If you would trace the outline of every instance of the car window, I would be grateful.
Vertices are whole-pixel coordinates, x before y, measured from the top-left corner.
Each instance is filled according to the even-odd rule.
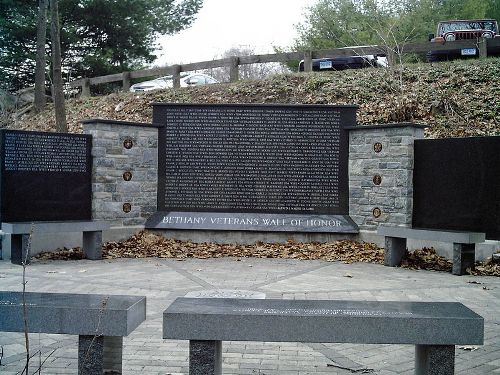
[[[467,30],[485,30],[496,31],[496,26],[495,22],[489,21],[482,22],[474,21],[464,21],[460,22],[441,23],[441,32],[443,33],[456,31]]]
[[[191,85],[202,85],[206,83],[205,81],[205,77],[201,75],[194,75],[189,78],[188,83]]]

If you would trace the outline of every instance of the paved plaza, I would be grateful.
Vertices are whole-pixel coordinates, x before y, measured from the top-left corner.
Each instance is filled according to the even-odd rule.
[[[240,258],[178,260],[148,258],[93,261],[34,261],[27,269],[27,290],[34,292],[52,292],[147,295],[147,320],[128,336],[124,338],[123,374],[188,374],[188,341],[162,340],[162,312],[177,297],[196,291],[230,289],[265,293],[266,298],[399,301],[444,301],[461,302],[485,318],[485,345],[478,347],[456,347],[456,374],[500,374],[500,277],[455,276],[439,272],[410,270],[363,263],[349,264],[338,262]],[[414,374],[414,347],[410,345],[369,345],[347,344],[242,342],[223,342],[223,374],[271,375],[327,375],[361,373],[384,374]],[[42,374],[77,374],[77,336],[30,333],[31,353],[41,348]],[[24,334],[0,332],[0,345],[3,349],[0,371],[1,375],[20,374],[25,360]],[[0,290],[22,291],[22,268],[0,260]],[[38,363],[39,355],[32,359]]]

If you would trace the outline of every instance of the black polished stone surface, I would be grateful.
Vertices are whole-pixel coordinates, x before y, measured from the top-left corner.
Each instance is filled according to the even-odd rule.
[[[413,227],[481,232],[486,233],[486,239],[500,239],[500,137],[481,137],[419,140],[415,140],[415,155],[413,203]]]
[[[417,302],[301,300],[189,298],[177,298],[163,313],[163,338],[178,339],[236,341],[331,342],[436,345],[483,344],[484,326],[483,318],[460,303],[446,302]]]
[[[142,296],[110,295],[82,294],[52,293],[39,293],[29,292],[25,294],[27,310],[28,328],[30,332],[37,332],[63,334],[119,336],[126,336],[146,319],[146,297]],[[0,291],[0,331],[11,332],[24,332],[23,315],[23,304],[22,293],[16,292]]]
[[[92,170],[91,143],[92,139],[90,135],[49,133],[7,130],[0,130],[0,157],[1,161],[0,176],[0,222],[45,221],[68,220],[91,220],[91,176]]]
[[[355,125],[356,106],[298,105],[228,105],[156,104],[153,110],[153,123],[160,125],[158,207],[159,211],[258,213],[348,215],[348,181],[347,177],[348,135],[343,127]]]

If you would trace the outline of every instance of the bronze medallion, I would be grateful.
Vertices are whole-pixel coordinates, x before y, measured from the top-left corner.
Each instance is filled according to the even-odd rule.
[[[124,203],[123,206],[123,210],[125,213],[129,213],[130,212],[132,208],[130,203]]]
[[[133,143],[132,139],[128,138],[124,140],[123,144],[126,149],[131,149],[133,147]]]
[[[373,148],[376,153],[380,153],[382,151],[383,147],[381,143],[380,142],[376,142],[373,146]]]
[[[129,171],[127,171],[123,173],[123,179],[126,181],[130,181],[132,178],[132,173]]]
[[[380,217],[382,213],[380,208],[376,207],[372,210],[372,213],[375,218],[379,218]]]
[[[373,177],[373,183],[378,186],[379,185],[380,185],[382,181],[382,177],[378,174],[375,174]]]

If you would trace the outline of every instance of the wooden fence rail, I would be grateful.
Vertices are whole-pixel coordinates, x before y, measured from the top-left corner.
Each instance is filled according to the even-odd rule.
[[[409,44],[393,47],[380,46],[350,47],[316,51],[296,52],[243,56],[233,56],[228,58],[162,67],[157,67],[90,78],[82,78],[69,83],[70,88],[81,88],[81,96],[90,96],[90,86],[121,81],[123,90],[128,92],[132,79],[172,75],[174,88],[180,87],[180,73],[185,72],[210,69],[229,66],[231,83],[239,80],[239,65],[262,63],[286,63],[292,61],[304,60],[304,72],[312,72],[312,59],[331,57],[336,57],[362,55],[387,55],[390,64],[394,62],[394,58],[398,55],[414,53],[420,54],[430,51],[449,50],[459,50],[463,48],[477,48],[481,57],[487,56],[489,48],[495,48],[500,50],[500,38],[490,39],[483,39],[477,40],[447,42],[443,44],[431,43]]]

